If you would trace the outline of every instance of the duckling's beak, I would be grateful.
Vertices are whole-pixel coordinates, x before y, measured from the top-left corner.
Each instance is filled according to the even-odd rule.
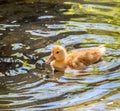
[[[44,63],[49,64],[54,60],[55,60],[55,57],[53,55],[49,55],[51,56],[47,59],[49,60],[45,60],[47,61]]]

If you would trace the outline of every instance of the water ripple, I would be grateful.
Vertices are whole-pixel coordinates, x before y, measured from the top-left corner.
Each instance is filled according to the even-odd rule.
[[[52,2],[48,1],[42,2],[37,2],[33,0],[33,3],[21,2],[4,2],[6,3],[1,2],[0,7],[1,11],[0,22],[0,41],[0,55],[1,53],[0,62],[0,74],[6,74],[10,76],[0,76],[0,110],[3,111],[41,111],[46,110],[55,111],[59,110],[64,111],[77,111],[75,110],[84,111],[119,111],[120,101],[120,58],[120,48],[119,38],[120,34],[119,19],[119,5],[117,0],[107,2],[99,1],[89,1],[91,0],[82,1],[78,3],[74,1],[69,2],[63,1]],[[83,75],[79,75],[83,71],[79,70],[67,70],[64,72],[52,72],[50,66],[47,67],[44,62],[49,54],[52,48],[56,45],[61,45],[65,47],[69,53],[76,50],[83,50],[92,47],[101,45],[103,43],[106,47],[106,52],[104,56],[102,61],[91,65],[84,70]],[[88,73],[85,76],[84,72]],[[15,7],[13,11],[12,7]]]

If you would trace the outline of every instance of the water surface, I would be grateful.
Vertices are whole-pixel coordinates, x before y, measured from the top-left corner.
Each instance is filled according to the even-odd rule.
[[[65,1],[56,1],[50,2],[49,0],[39,1],[35,2],[34,0],[29,1],[25,0],[20,2],[9,2],[0,1],[0,7],[1,11],[0,12],[0,110],[5,111],[41,111],[45,110],[58,111],[120,111],[120,36],[120,5],[119,0],[108,0],[108,2],[102,1],[87,0],[79,1],[75,0]],[[84,70],[90,73],[86,75],[77,76],[80,71],[75,71],[55,72],[53,76],[50,66],[44,64],[44,62],[50,53],[51,49],[56,45],[60,45],[65,46],[68,52],[76,50],[81,50],[92,47],[101,45],[102,44],[106,45],[107,50],[103,60]]]

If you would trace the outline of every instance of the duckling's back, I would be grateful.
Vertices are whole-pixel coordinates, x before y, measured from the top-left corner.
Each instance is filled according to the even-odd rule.
[[[76,69],[80,69],[84,68],[89,65],[90,65],[99,61],[105,53],[106,48],[102,45],[98,47],[94,47],[86,50],[82,50],[80,51],[74,52],[69,55],[68,56],[66,59],[66,64],[71,68]]]

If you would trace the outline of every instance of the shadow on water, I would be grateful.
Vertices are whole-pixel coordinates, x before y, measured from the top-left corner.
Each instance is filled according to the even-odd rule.
[[[30,111],[38,111],[42,110],[57,111],[113,111],[119,111],[120,101],[120,33],[120,8],[120,4],[118,0],[110,0],[107,2],[102,1],[87,0],[79,1],[75,0],[63,1],[61,0],[49,2],[49,0],[36,0],[29,0],[17,1],[1,0],[0,3],[0,71],[0,110],[5,111],[19,111],[23,110]],[[104,60],[92,65],[88,68],[84,70],[90,73],[88,74],[78,75],[80,71],[72,70],[73,71],[57,72],[53,73],[50,66],[45,64],[44,62],[50,53],[51,49],[56,45],[61,45],[65,47],[70,52],[76,50],[81,50],[92,47],[101,45],[99,44],[104,44],[107,49]]]

